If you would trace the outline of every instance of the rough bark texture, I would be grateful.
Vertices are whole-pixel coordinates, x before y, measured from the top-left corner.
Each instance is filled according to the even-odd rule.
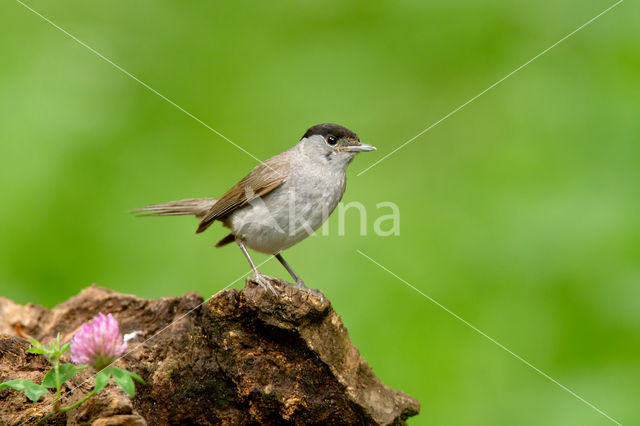
[[[418,401],[402,392],[390,389],[378,379],[350,341],[347,330],[329,303],[272,278],[272,283],[279,293],[277,298],[250,282],[242,291],[229,290],[218,293],[205,303],[196,293],[188,293],[182,297],[148,300],[93,286],[51,310],[31,304],[21,306],[0,297],[0,382],[21,377],[40,383],[48,366],[43,356],[24,353],[30,344],[22,337],[49,338],[60,332],[65,342],[83,324],[99,312],[111,313],[118,319],[123,333],[138,333],[129,343],[128,353],[116,364],[142,375],[148,386],[138,385],[135,398],[131,400],[111,382],[100,394],[78,408],[50,419],[46,424],[107,426],[111,425],[222,424],[404,424],[406,419],[419,411]],[[53,397],[46,395],[36,403],[29,402],[21,392],[0,389],[0,425],[34,424],[48,409]],[[93,385],[93,371],[86,369],[68,383],[62,405],[68,405],[86,395]]]

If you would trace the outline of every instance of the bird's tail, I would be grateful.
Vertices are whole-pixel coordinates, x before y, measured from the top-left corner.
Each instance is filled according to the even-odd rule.
[[[162,216],[185,215],[192,215],[200,219],[204,217],[217,200],[218,199],[206,198],[193,198],[191,199],[187,199],[156,204],[140,207],[132,210],[132,213],[137,214],[140,216]]]

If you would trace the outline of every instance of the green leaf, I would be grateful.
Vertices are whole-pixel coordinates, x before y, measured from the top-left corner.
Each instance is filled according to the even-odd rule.
[[[95,384],[94,391],[97,393],[101,391],[107,384],[112,374],[111,367],[107,367],[99,372],[96,376],[95,379]]]
[[[135,380],[142,384],[146,385],[146,383],[140,376],[135,373],[126,370],[122,370],[124,371],[131,377]]]
[[[42,354],[44,353],[44,350],[41,344],[36,340],[32,338],[28,339],[28,340],[33,346],[33,347],[26,350],[27,353]]]
[[[35,339],[31,338],[28,339],[28,340],[35,348],[42,349],[42,344],[41,346],[40,342]]]
[[[55,368],[51,368],[44,377],[41,383],[42,386],[49,388],[56,388],[55,377]]]
[[[78,373],[81,369],[72,364],[62,364],[59,366],[60,384],[61,384],[65,382],[70,379]]]
[[[34,402],[38,401],[41,396],[48,393],[47,389],[43,386],[37,384],[25,379],[14,379],[0,384],[0,389],[5,388],[12,388],[16,390],[22,390],[29,399]]]
[[[63,345],[60,350],[60,354],[62,354],[67,351],[70,347],[70,343],[67,343]]]
[[[77,367],[72,364],[62,364],[58,366],[59,370],[59,383],[62,384],[77,374],[81,369],[86,368],[85,366]],[[56,388],[55,373],[55,368],[52,368],[45,376],[42,382],[42,386],[49,388]]]
[[[42,395],[48,394],[48,390],[44,387],[40,385],[36,384],[32,382],[29,382],[25,389],[25,394],[31,401],[35,402],[39,400]]]
[[[19,391],[24,389],[25,387],[25,382],[29,382],[28,380],[24,379],[14,379],[0,384],[0,389],[7,388],[12,388]]]
[[[127,393],[129,397],[133,398],[135,394],[135,386],[131,376],[129,372],[116,367],[112,367],[112,375],[115,382]]]

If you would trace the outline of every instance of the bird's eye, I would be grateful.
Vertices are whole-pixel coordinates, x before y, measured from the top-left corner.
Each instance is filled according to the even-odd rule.
[[[330,134],[327,138],[327,143],[330,145],[335,145],[337,142],[337,138],[335,136],[331,135]]]

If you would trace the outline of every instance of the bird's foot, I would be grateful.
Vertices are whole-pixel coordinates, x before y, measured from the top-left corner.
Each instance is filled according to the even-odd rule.
[[[320,302],[324,302],[324,296],[322,292],[318,289],[312,289],[306,286],[302,280],[298,279],[292,286],[296,288],[300,289],[319,298]]]
[[[278,293],[272,285],[268,277],[258,273],[251,277],[251,280],[259,285],[266,291],[267,291],[271,292],[274,296],[278,297]]]

